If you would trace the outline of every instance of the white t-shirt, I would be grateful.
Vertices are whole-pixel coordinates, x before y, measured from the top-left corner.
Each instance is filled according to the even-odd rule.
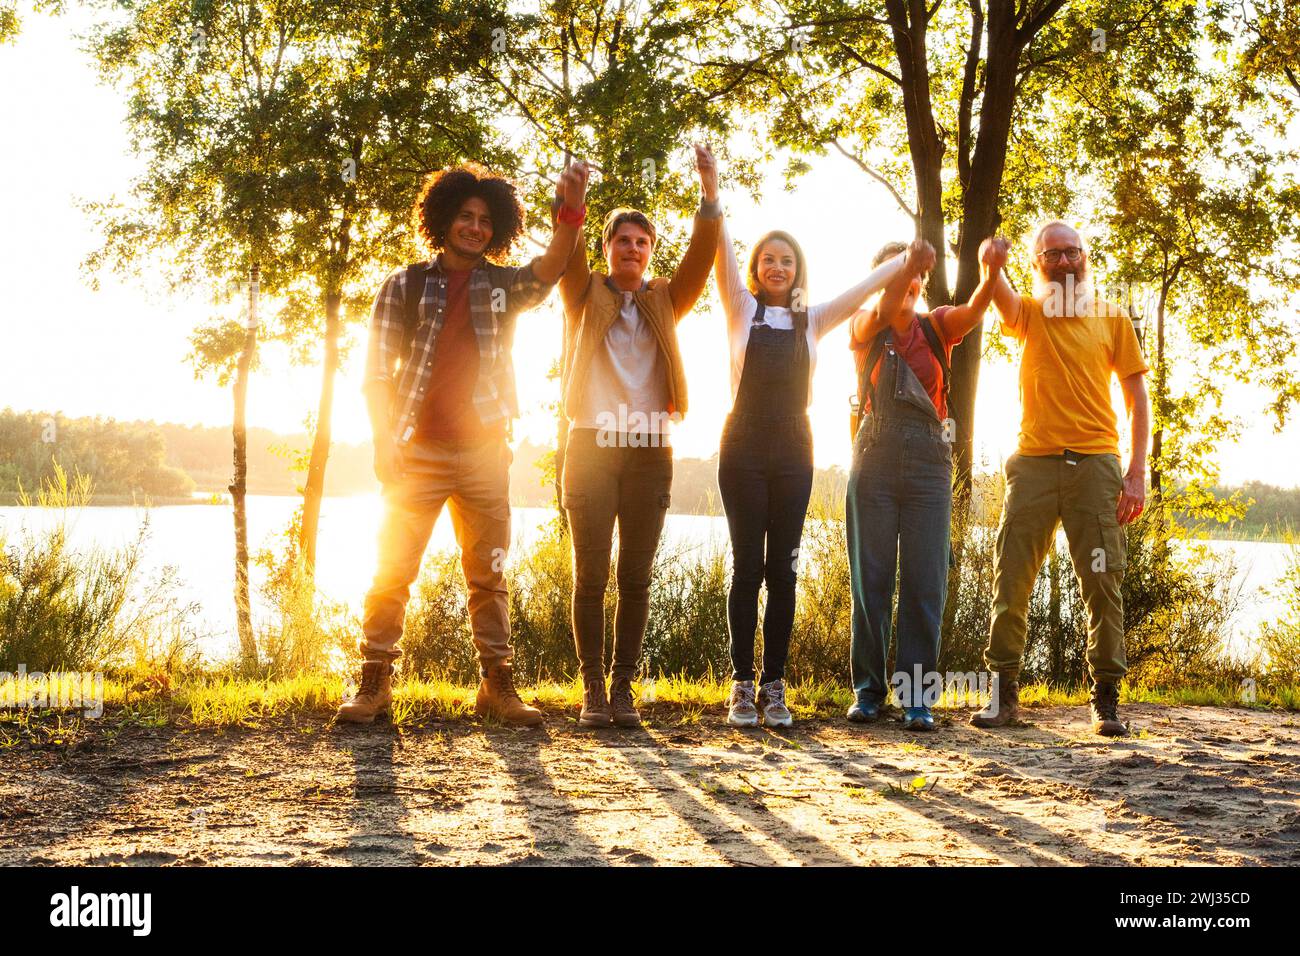
[[[730,352],[731,387],[733,402],[739,388],[750,332],[758,302],[746,286],[740,272],[724,217],[715,256],[715,277],[727,321]],[[811,306],[808,310],[808,326],[807,333],[810,370],[808,402],[812,401],[812,374],[815,370],[817,342],[826,334],[851,316],[874,293],[882,289],[903,265],[906,255],[901,253],[874,269],[864,280],[829,301]],[[779,329],[794,328],[791,311],[788,307],[767,305],[763,318],[767,325]]]
[[[581,405],[571,427],[600,429],[604,431],[656,435],[666,439],[669,431],[667,371],[654,331],[641,315],[631,292],[623,291],[620,310],[610,327],[600,348],[593,354]]]

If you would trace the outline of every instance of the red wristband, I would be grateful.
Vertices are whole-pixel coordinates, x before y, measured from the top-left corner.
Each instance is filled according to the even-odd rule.
[[[586,204],[579,209],[574,210],[566,205],[562,205],[559,210],[557,216],[558,222],[570,225],[577,227],[581,227],[585,221],[586,211]]]

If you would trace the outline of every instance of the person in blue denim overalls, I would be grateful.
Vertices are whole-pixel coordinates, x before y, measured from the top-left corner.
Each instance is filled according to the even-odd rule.
[[[848,719],[863,722],[877,719],[892,688],[903,708],[903,723],[908,729],[929,730],[936,728],[931,709],[943,686],[936,674],[950,554],[954,425],[946,415],[951,348],[982,321],[990,301],[997,272],[986,255],[982,262],[983,279],[968,304],[918,314],[915,309],[924,278],[935,261],[934,249],[920,239],[908,247],[893,242],[877,253],[877,263],[907,252],[901,280],[889,283],[876,308],[855,314],[850,338],[859,374],[859,402],[864,414],[855,437],[847,492],[846,511],[852,597],[851,676],[856,697]],[[896,667],[892,680],[886,676],[896,578],[898,587]]]

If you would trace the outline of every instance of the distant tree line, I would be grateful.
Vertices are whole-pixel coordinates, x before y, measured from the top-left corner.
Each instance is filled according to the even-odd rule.
[[[189,495],[196,486],[190,475],[166,462],[166,441],[154,423],[139,422],[123,423],[110,419],[92,418],[70,419],[58,413],[18,412],[7,409],[0,413],[0,491],[10,498],[23,490],[34,497],[42,485],[54,479],[57,465],[70,475],[83,474],[92,477],[96,494],[107,495],[170,497]]]
[[[10,500],[21,489],[34,494],[43,482],[52,478],[56,461],[70,474],[79,472],[92,477],[96,496],[143,496],[171,498],[198,492],[225,493],[231,472],[229,428],[88,418],[5,409],[0,415],[0,493]],[[249,492],[255,494],[282,495],[300,494],[311,440],[307,433],[283,434],[260,428],[249,429]],[[1212,536],[1256,537],[1266,533],[1275,537],[1300,526],[1300,488],[1284,489],[1253,480],[1237,488],[1214,487],[1214,496],[1251,502],[1243,517],[1206,528]],[[721,514],[716,455],[708,459],[680,458],[675,461],[672,509],[674,513]],[[516,446],[511,474],[512,501],[520,507],[553,507],[554,491],[544,467],[550,449],[525,440]],[[326,492],[331,495],[376,493],[370,443],[334,443]],[[842,468],[817,469],[815,494],[833,504],[843,500],[847,475]],[[976,474],[977,499],[995,503],[1000,497],[998,474]],[[994,520],[996,515],[980,514],[981,520]],[[1180,523],[1193,525],[1191,518],[1180,518]]]

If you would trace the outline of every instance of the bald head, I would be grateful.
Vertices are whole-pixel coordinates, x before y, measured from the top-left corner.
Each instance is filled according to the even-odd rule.
[[[1051,220],[1040,225],[1033,234],[1030,244],[1031,253],[1037,261],[1039,253],[1048,248],[1064,248],[1072,246],[1082,249],[1086,252],[1086,246],[1080,233],[1068,223],[1062,220]]]

